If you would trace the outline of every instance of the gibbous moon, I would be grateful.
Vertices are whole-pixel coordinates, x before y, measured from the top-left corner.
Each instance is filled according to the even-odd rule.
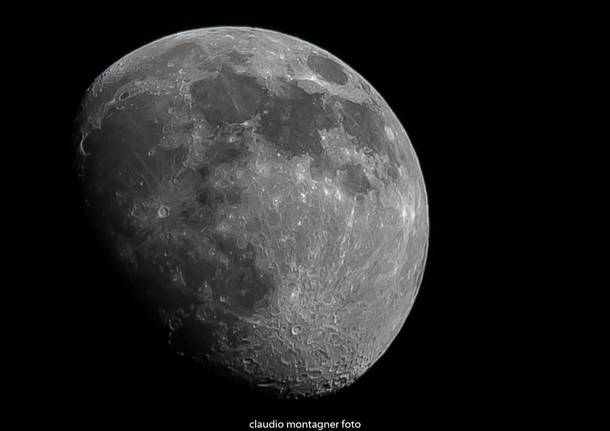
[[[428,240],[428,211],[424,181],[414,149],[402,125],[382,97],[353,69],[323,49],[285,34],[254,28],[219,27],[189,31],[165,37],[131,52],[104,71],[87,90],[78,123],[79,172],[91,222],[116,260],[118,269],[166,328],[168,339],[175,351],[227,376],[285,397],[315,396],[339,390],[355,381],[383,354],[402,327],[416,297],[424,269]]]

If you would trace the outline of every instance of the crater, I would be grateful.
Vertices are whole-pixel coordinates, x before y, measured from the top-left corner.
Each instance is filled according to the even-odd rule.
[[[340,85],[345,85],[348,81],[348,77],[341,66],[333,60],[327,57],[316,54],[311,54],[308,56],[307,63],[308,67],[327,81],[333,83]]]
[[[345,174],[343,182],[344,189],[349,193],[353,195],[356,194],[365,194],[373,188],[370,183],[362,166],[354,164],[348,164],[341,168],[345,170]]]

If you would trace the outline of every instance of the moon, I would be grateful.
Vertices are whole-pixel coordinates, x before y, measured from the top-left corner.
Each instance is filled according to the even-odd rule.
[[[116,261],[116,267],[166,330],[168,341],[176,352],[228,377],[283,397],[312,397],[334,392],[353,383],[385,352],[403,326],[421,284],[426,259],[429,229],[427,200],[423,176],[411,142],[399,120],[376,90],[359,74],[329,52],[297,38],[269,30],[240,27],[218,27],[188,31],[164,37],[127,54],[98,76],[84,95],[75,130],[79,176],[90,222]]]

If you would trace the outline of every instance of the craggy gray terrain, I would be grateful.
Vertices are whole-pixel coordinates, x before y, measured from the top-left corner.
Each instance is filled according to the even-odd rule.
[[[382,355],[403,325],[421,282],[428,242],[428,215],[424,183],[415,153],[403,128],[386,103],[362,77],[328,52],[295,38],[267,30],[228,27],[194,30],[163,38],[126,55],[97,78],[85,96],[77,126],[79,167],[87,208],[98,231],[106,240],[136,289],[142,292],[168,329],[169,340],[178,352],[239,379],[285,396],[309,396],[332,392],[353,382]]]

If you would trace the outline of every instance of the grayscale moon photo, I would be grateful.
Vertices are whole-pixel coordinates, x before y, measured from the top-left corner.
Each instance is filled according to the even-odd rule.
[[[129,286],[166,331],[168,344],[178,354],[231,379],[281,398],[304,398],[333,393],[355,382],[383,355],[401,330],[415,301],[425,268],[429,234],[428,205],[424,181],[415,150],[402,124],[379,93],[358,72],[327,51],[295,37],[273,31],[246,27],[213,27],[182,32],[159,39],[123,56],[99,75],[84,94],[74,133],[78,153],[77,168],[87,213],[93,227]]]

